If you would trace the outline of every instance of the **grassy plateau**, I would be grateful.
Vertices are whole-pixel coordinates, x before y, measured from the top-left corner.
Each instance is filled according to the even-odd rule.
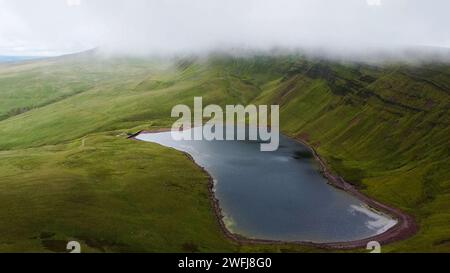
[[[0,252],[64,252],[68,240],[80,240],[84,252],[318,252],[326,250],[294,245],[256,245],[238,244],[226,238],[216,220],[208,194],[208,176],[182,153],[154,144],[129,140],[126,135],[140,130],[170,127],[173,121],[170,117],[171,108],[178,104],[192,105],[194,96],[203,96],[204,104],[279,104],[281,110],[280,123],[284,134],[303,139],[315,147],[334,171],[375,199],[397,207],[414,216],[420,228],[419,233],[410,239],[384,246],[383,252],[450,252],[450,65],[436,63],[415,65],[397,64],[374,65],[336,62],[307,58],[296,54],[272,56],[266,55],[235,57],[223,54],[212,55],[207,58],[186,58],[172,59],[117,57],[109,59],[91,52],[82,54],[42,60],[0,65]]]

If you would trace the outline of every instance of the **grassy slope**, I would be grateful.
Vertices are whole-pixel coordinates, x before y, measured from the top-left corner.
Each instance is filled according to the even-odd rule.
[[[163,147],[155,146],[149,147],[144,143],[135,142],[112,135],[103,134],[90,136],[68,144],[1,153],[2,179],[0,191],[1,217],[3,223],[0,228],[0,249],[4,251],[51,251],[64,252],[68,240],[77,240],[82,242],[84,251],[144,252],[151,251],[189,251],[197,249],[203,251],[232,251],[230,244],[217,233],[218,226],[209,208],[207,184],[208,178],[182,154],[166,151]]]
[[[392,251],[436,250],[449,251],[450,218],[448,152],[449,146],[448,106],[449,67],[434,67],[418,70],[397,66],[381,69],[363,66],[346,66],[316,62],[307,62],[297,57],[239,59],[222,57],[203,62],[184,61],[171,65],[161,61],[120,59],[104,60],[88,56],[0,67],[0,115],[5,116],[0,123],[0,201],[4,209],[0,210],[0,219],[12,224],[0,226],[0,251],[41,250],[60,250],[63,244],[61,240],[78,239],[92,251],[307,251],[312,249],[292,246],[236,246],[224,238],[214,218],[206,193],[207,177],[188,160],[177,152],[152,144],[127,141],[121,133],[149,127],[166,127],[170,125],[170,109],[177,103],[192,104],[192,96],[202,95],[206,103],[280,103],[282,107],[281,123],[286,133],[307,138],[314,143],[336,171],[363,187],[370,195],[403,208],[417,216],[422,227],[420,235],[411,240],[389,246]]]
[[[317,147],[319,152],[326,158],[333,169],[350,181],[361,187],[367,194],[385,202],[401,208],[416,217],[421,227],[419,235],[409,240],[386,247],[385,250],[396,251],[450,251],[450,170],[449,163],[450,133],[449,119],[450,95],[450,67],[429,66],[415,67],[394,66],[381,69],[375,67],[345,66],[320,62],[300,65],[298,69],[289,76],[267,86],[267,90],[257,100],[262,103],[277,101],[282,105],[281,123],[284,131],[291,135],[304,138]]]
[[[3,68],[0,73],[0,96],[20,98],[21,88],[10,91],[12,79],[20,79],[17,85],[34,86],[36,79],[25,76],[30,70],[39,75],[41,81],[50,85],[57,84],[49,75],[66,70],[67,75],[60,75],[59,81],[63,82],[66,77],[73,79],[73,83],[62,90],[55,88],[56,93],[37,88],[35,94],[40,100],[22,101],[25,113],[15,113],[0,122],[0,202],[2,206],[0,217],[5,224],[0,227],[0,251],[63,251],[67,240],[75,239],[81,242],[84,251],[143,251],[147,252],[214,251],[236,251],[240,248],[225,238],[216,221],[207,193],[208,179],[203,172],[182,154],[154,144],[129,141],[123,132],[132,132],[141,127],[163,127],[171,125],[170,112],[174,102],[192,104],[194,95],[203,95],[206,103],[218,100],[222,103],[247,102],[258,94],[258,90],[238,79],[189,64],[176,67],[151,61],[121,60],[85,60],[81,58],[15,66]],[[91,72],[94,84],[70,96],[60,96],[74,86],[85,82]],[[2,109],[5,113],[18,106],[15,102],[10,102]],[[278,251],[279,247],[266,246],[264,250]]]

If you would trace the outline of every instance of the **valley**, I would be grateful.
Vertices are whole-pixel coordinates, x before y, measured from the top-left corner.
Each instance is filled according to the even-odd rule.
[[[331,250],[293,244],[238,244],[225,237],[216,221],[208,195],[209,177],[184,154],[155,144],[130,141],[127,136],[140,131],[169,128],[175,120],[170,115],[172,107],[177,104],[193,105],[193,97],[202,96],[204,104],[216,104],[223,107],[228,104],[280,105],[280,126],[283,134],[305,141],[319,153],[333,172],[343,177],[365,194],[412,215],[419,226],[419,233],[406,240],[383,246],[383,252],[450,252],[450,246],[450,136],[450,65],[437,63],[416,65],[398,64],[372,65],[361,63],[347,63],[308,58],[300,54],[236,56],[215,53],[207,58],[186,57],[173,59],[119,57],[105,58],[95,52],[0,66],[0,206],[7,209],[0,210],[0,251],[19,252],[26,249],[32,252],[48,251],[63,252],[67,239],[80,240],[86,252],[322,252]]]

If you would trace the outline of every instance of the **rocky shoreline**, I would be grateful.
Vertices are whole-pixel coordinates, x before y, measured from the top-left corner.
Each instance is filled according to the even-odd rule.
[[[183,152],[189,159],[202,169],[209,179],[208,191],[210,200],[218,223],[221,228],[224,235],[229,239],[239,244],[263,244],[286,245],[299,245],[315,247],[325,249],[337,249],[348,250],[360,248],[366,248],[367,244],[372,241],[376,241],[382,245],[406,239],[417,233],[418,227],[413,217],[396,208],[383,204],[376,200],[365,195],[341,177],[335,175],[330,171],[325,162],[311,145],[301,138],[296,138],[300,143],[309,148],[320,165],[321,171],[330,184],[335,187],[351,194],[366,204],[371,208],[388,215],[397,220],[397,224],[381,234],[360,240],[353,241],[326,243],[320,243],[300,241],[294,241],[290,242],[286,241],[255,239],[247,238],[237,234],[232,233],[226,226],[224,219],[224,215],[214,191],[214,179],[203,167],[198,164],[190,154]],[[166,132],[171,129],[160,129],[149,131],[141,131],[128,137],[135,140],[139,134]]]
[[[354,241],[330,243],[326,243],[312,244],[316,246],[321,247],[340,249],[351,249],[365,247],[370,241],[377,241],[382,245],[406,239],[415,235],[418,231],[418,226],[414,218],[399,209],[382,203],[362,193],[354,186],[346,181],[341,177],[333,174],[329,169],[325,162],[311,145],[301,138],[296,138],[296,140],[309,148],[320,165],[321,171],[330,184],[331,185],[341,190],[348,192],[366,204],[371,208],[390,216],[397,220],[397,224],[383,233],[365,239]]]

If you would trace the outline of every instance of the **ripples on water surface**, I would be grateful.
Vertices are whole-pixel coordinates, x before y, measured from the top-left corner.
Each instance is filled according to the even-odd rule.
[[[251,238],[292,241],[329,242],[348,241],[366,238],[383,232],[396,224],[395,220],[371,210],[353,196],[329,185],[326,180],[319,172],[318,165],[312,157],[307,156],[309,151],[303,144],[281,135],[279,151],[273,152],[260,152],[260,143],[253,141],[173,141],[170,131],[162,133],[141,134],[137,138],[141,140],[156,143],[189,153],[199,165],[205,168],[215,180],[215,193],[225,216],[225,223],[232,232]],[[192,130],[201,130],[200,127]]]

